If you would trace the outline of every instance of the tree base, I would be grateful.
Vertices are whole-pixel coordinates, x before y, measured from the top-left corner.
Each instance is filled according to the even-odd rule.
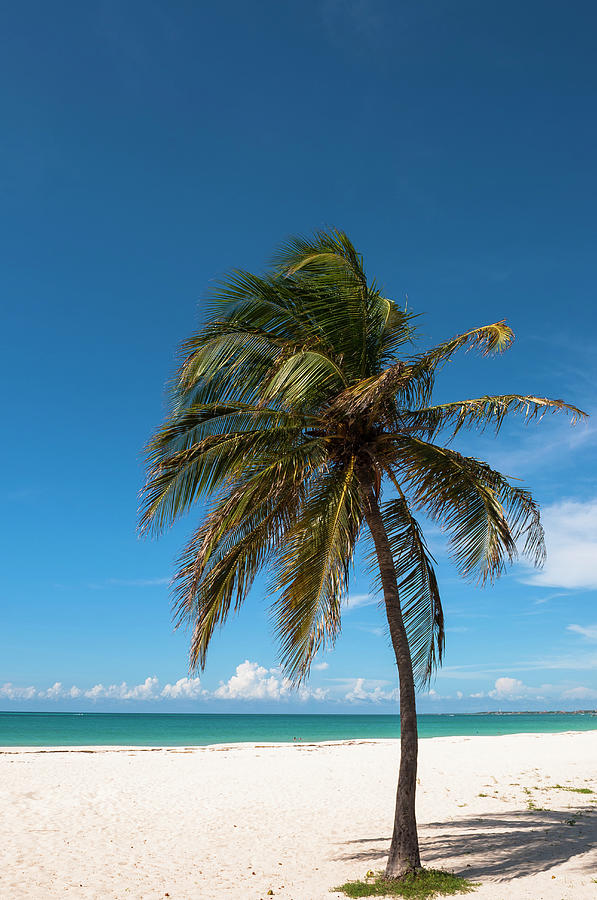
[[[452,873],[438,870],[419,868],[406,873],[396,878],[388,878],[381,874],[369,876],[367,872],[366,881],[356,881],[350,882],[333,889],[345,893],[348,897],[357,898],[374,896],[385,897],[391,896],[421,900],[442,896],[471,893],[478,885]]]

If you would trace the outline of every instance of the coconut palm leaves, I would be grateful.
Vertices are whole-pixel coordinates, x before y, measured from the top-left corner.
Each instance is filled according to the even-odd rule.
[[[394,559],[402,612],[408,636],[412,663],[415,680],[421,685],[426,685],[435,669],[442,661],[445,640],[443,611],[436,577],[433,565],[434,561],[427,547],[421,528],[412,514],[405,496],[400,492],[399,496],[382,505],[382,513]]]
[[[443,652],[443,614],[433,562],[414,514],[417,510],[436,520],[446,533],[456,563],[464,576],[497,577],[520,549],[539,564],[544,550],[538,510],[528,491],[514,486],[483,462],[463,456],[437,442],[465,428],[500,427],[508,413],[522,414],[525,422],[548,411],[569,411],[574,421],[585,414],[562,401],[521,395],[486,397],[433,406],[433,382],[442,365],[461,349],[476,349],[483,354],[503,352],[513,341],[513,331],[502,321],[475,328],[423,353],[409,355],[415,335],[415,316],[386,297],[367,277],[362,258],[344,233],[332,230],[288,240],[276,255],[271,270],[262,276],[236,270],[216,287],[208,302],[209,321],[183,345],[168,417],[147,447],[147,481],[142,500],[141,528],[157,533],[205,498],[209,504],[203,520],[183,551],[174,581],[175,621],[191,624],[191,666],[203,666],[214,630],[243,603],[259,571],[269,571],[273,596],[272,613],[284,666],[295,682],[306,676],[316,652],[340,632],[342,603],[357,542],[363,533],[363,484],[373,484],[377,503],[387,476],[393,496],[381,507],[399,581],[400,601],[415,671],[421,683],[428,679]]]

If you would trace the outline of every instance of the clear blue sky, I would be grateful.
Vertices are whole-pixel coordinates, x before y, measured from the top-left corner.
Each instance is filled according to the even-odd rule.
[[[2,210],[3,393],[0,681],[0,709],[392,711],[395,675],[380,610],[367,601],[369,579],[357,569],[342,638],[314,672],[303,699],[288,695],[279,673],[260,583],[240,617],[216,637],[202,681],[186,682],[186,635],[171,631],[167,580],[192,521],[183,522],[159,542],[136,539],[136,513],[144,442],[163,415],[164,391],[177,345],[202,320],[201,301],[213,279],[231,266],[260,270],[280,238],[330,223],[347,230],[388,294],[423,313],[423,345],[506,316],[518,336],[512,351],[489,362],[465,354],[446,371],[437,389],[440,400],[512,391],[557,396],[595,413],[597,67],[594,44],[597,10],[593,2],[310,0],[299,2],[31,2],[3,4],[1,19]],[[431,532],[447,615],[447,660],[429,695],[420,697],[421,712],[503,708],[577,708],[597,705],[597,493],[595,420],[574,429],[556,417],[525,430],[516,420],[495,440],[487,434],[458,444],[532,486],[545,511],[550,561],[538,576],[519,565],[496,587],[483,590],[459,583],[443,552],[441,535]]]

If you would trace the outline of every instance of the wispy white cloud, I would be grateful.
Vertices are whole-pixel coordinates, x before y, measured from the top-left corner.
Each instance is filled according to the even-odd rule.
[[[597,641],[597,624],[583,626],[576,624],[569,624],[566,629],[581,635],[590,641]]]
[[[345,599],[344,606],[346,610],[350,610],[361,607],[375,604],[378,602],[378,598],[368,593],[359,593],[355,594],[351,594]]]
[[[169,577],[160,577],[156,578],[123,579],[115,578],[111,578],[107,579],[106,584],[111,586],[134,587],[151,587],[169,584],[171,580]]]
[[[567,699],[590,700],[597,699],[597,690],[584,686],[578,686],[564,691],[562,696]]]
[[[355,628],[360,631],[373,635],[376,637],[381,637],[386,634],[387,628],[380,626],[367,625],[359,623],[354,623],[350,622],[350,627]]]
[[[329,668],[329,663],[325,662],[319,662],[312,665],[313,670],[321,671],[325,670]]]
[[[569,456],[573,453],[592,447],[597,439],[597,426],[584,421],[573,427],[562,420],[558,425],[551,427],[547,439],[544,431],[540,429],[527,434],[518,444],[515,449],[505,449],[503,444],[492,445],[484,455],[490,457],[494,466],[501,471],[516,476],[537,471],[538,464],[546,465],[564,455]]]
[[[542,597],[538,598],[534,600],[534,605],[543,605],[548,603],[555,599],[568,596],[568,592],[558,592],[556,593],[551,593]]]

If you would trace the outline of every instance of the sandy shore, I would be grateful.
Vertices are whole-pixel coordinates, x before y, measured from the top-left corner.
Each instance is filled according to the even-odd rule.
[[[103,748],[49,752],[30,749],[0,751],[1,842],[0,897],[7,898],[136,898],[267,900],[269,889],[279,900],[331,900],[345,896],[329,891],[333,886],[382,867],[390,838],[399,745],[394,741],[357,741],[331,744],[269,745],[150,750]],[[421,741],[418,811],[424,865],[452,869],[482,883],[474,896],[496,900],[583,900],[597,895],[597,734],[593,733],[436,738]],[[564,791],[554,785],[593,789],[595,795]]]

